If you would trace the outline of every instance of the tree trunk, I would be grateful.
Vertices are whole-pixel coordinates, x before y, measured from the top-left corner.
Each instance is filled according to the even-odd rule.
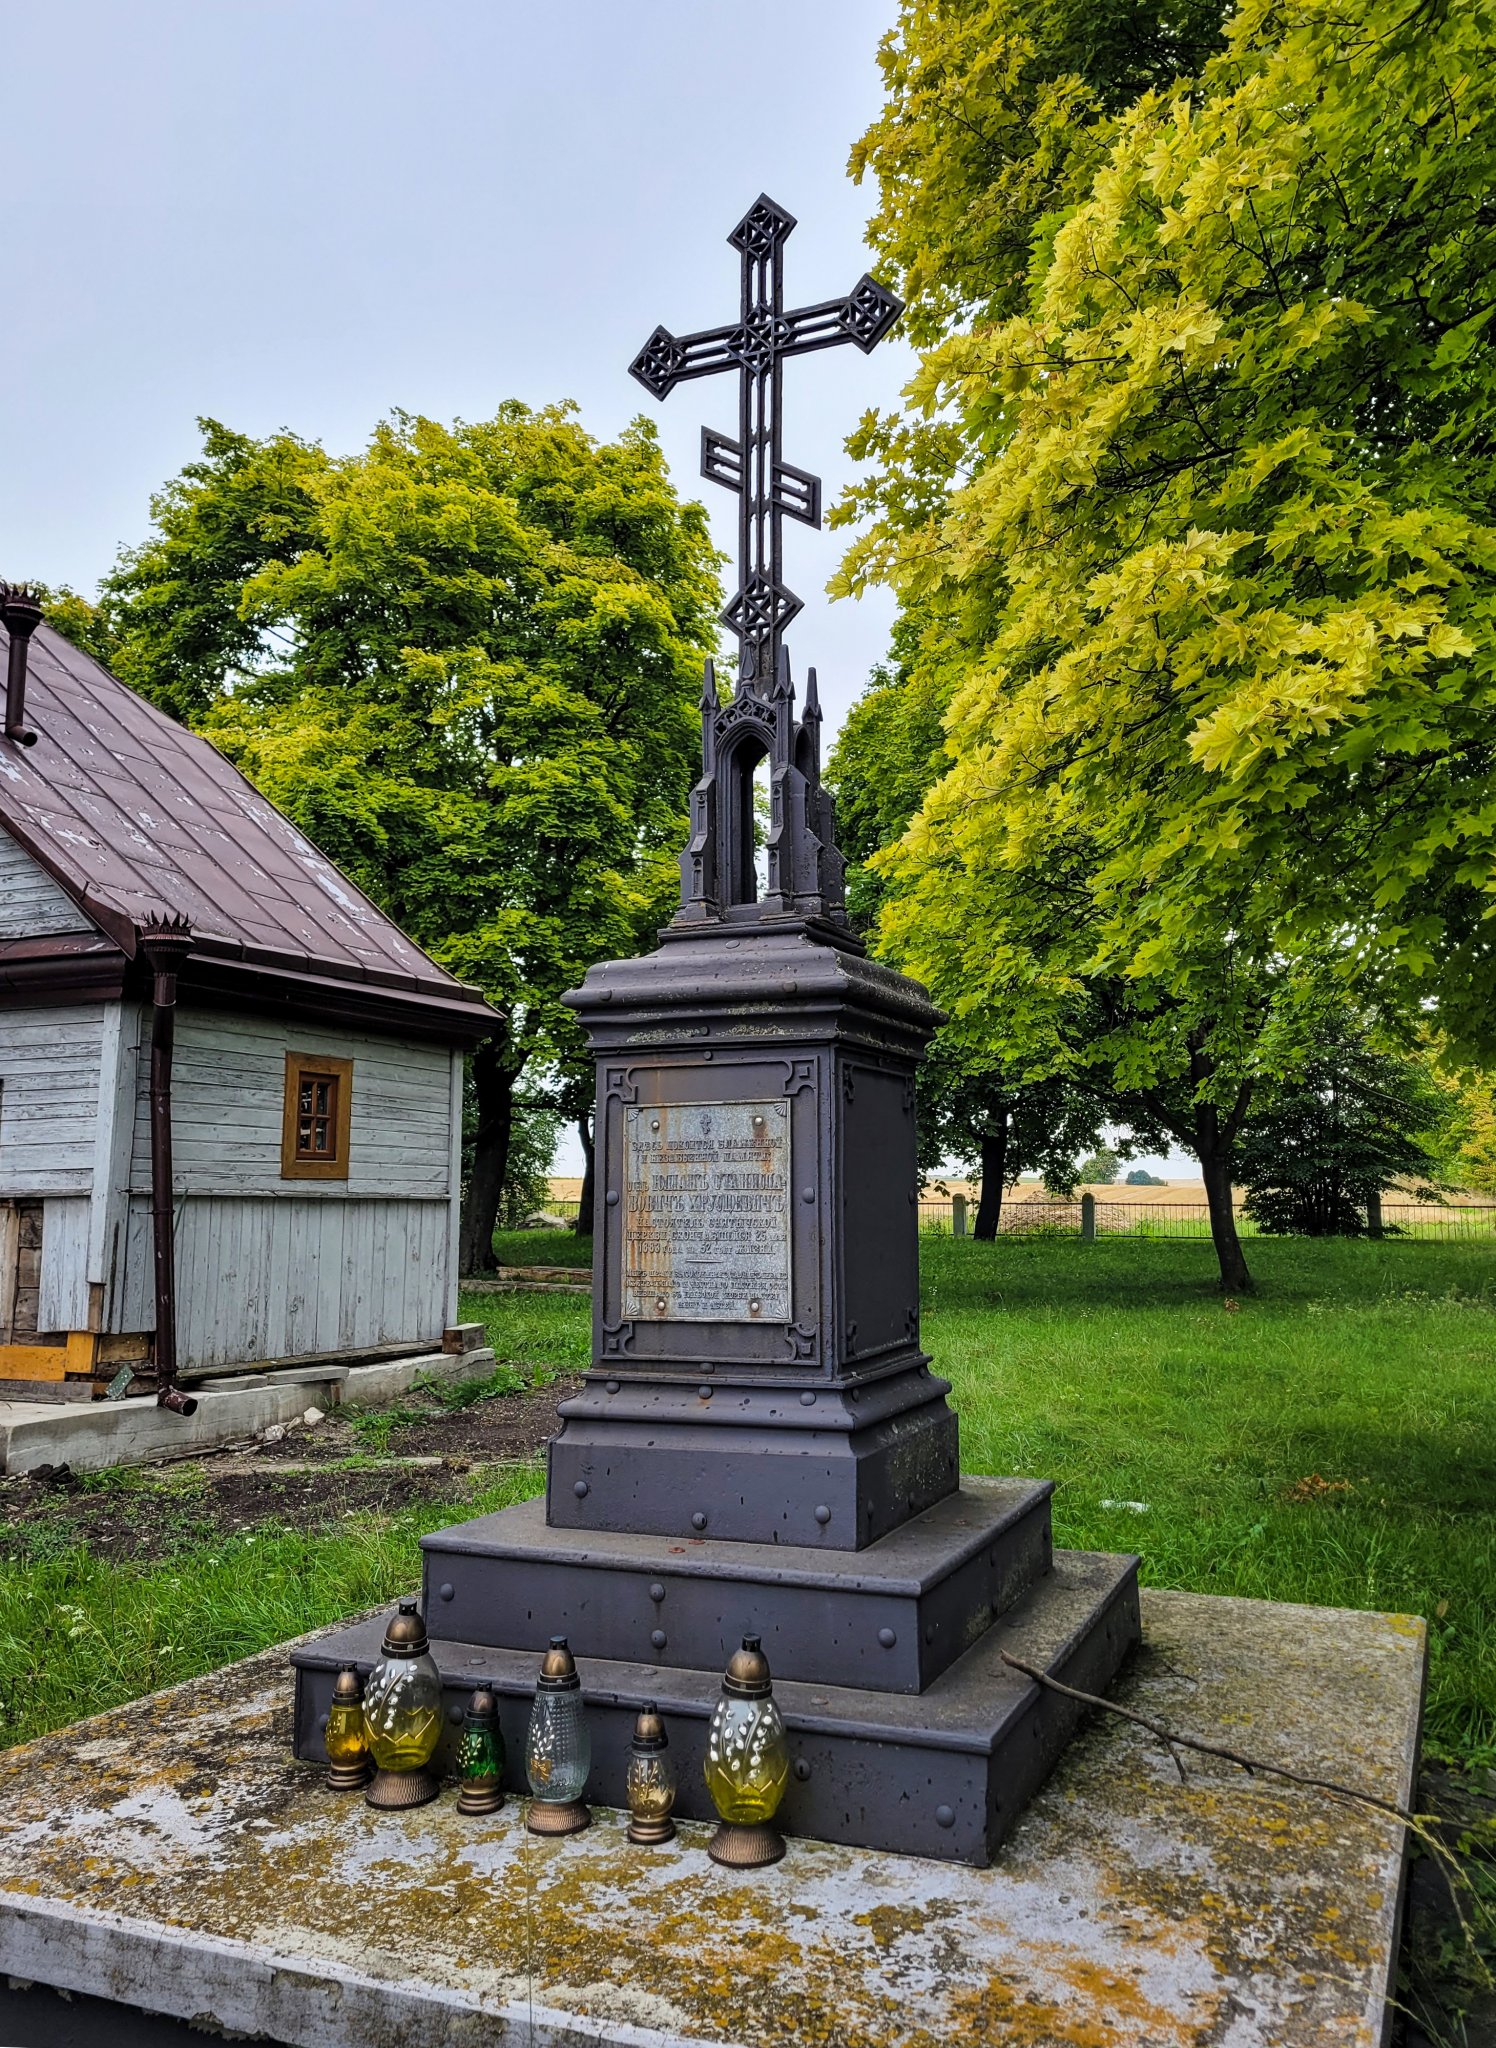
[[[462,1210],[459,1238],[459,1264],[462,1275],[474,1275],[496,1270],[493,1242],[505,1180],[513,1117],[513,1088],[519,1072],[504,1065],[498,1045],[491,1041],[478,1046],[471,1059],[478,1117],[472,1168]]]
[[[1230,1295],[1255,1292],[1238,1234],[1232,1196],[1231,1172],[1233,1143],[1221,1134],[1217,1112],[1209,1105],[1196,1105],[1194,1147],[1201,1166],[1209,1212],[1212,1237],[1219,1263],[1221,1291]]]
[[[977,1240],[994,1241],[998,1232],[1004,1188],[1006,1154],[1008,1149],[1010,1118],[1005,1112],[995,1126],[989,1125],[981,1135],[981,1195],[972,1233]]]
[[[577,1121],[577,1128],[584,1154],[584,1173],[581,1190],[578,1214],[572,1227],[577,1235],[592,1236],[594,1231],[595,1183],[595,1148],[593,1140],[591,1117],[584,1113]]]

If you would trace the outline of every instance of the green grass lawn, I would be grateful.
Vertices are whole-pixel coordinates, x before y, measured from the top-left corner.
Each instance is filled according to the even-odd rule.
[[[1496,1763],[1496,1257],[1480,1244],[1258,1242],[1251,1251],[1260,1294],[1232,1309],[1216,1294],[1208,1244],[1010,1240],[997,1245],[924,1238],[924,1344],[954,1384],[966,1470],[1053,1476],[1057,1540],[1071,1546],[1139,1550],[1148,1583],[1276,1599],[1417,1612],[1429,1618],[1433,1648],[1427,1735],[1437,1755]],[[154,1564],[110,1561],[60,1536],[53,1555],[35,1542],[0,1564],[0,1641],[4,1654],[0,1733],[12,1741],[391,1597],[418,1580],[418,1535],[442,1521],[486,1511],[539,1488],[539,1466],[477,1475],[464,1503],[358,1515],[318,1532],[261,1526],[250,1541],[196,1541],[185,1513],[180,1551]],[[466,1296],[462,1313],[486,1323],[501,1361],[531,1378],[578,1370],[587,1362],[589,1303],[576,1295]],[[158,1514],[194,1482],[187,1465],[158,1474],[106,1475],[96,1484],[144,1489]],[[548,1235],[531,1257],[554,1259]]]

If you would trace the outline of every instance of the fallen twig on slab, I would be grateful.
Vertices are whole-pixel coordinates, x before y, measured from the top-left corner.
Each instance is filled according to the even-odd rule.
[[[1471,1954],[1477,1958],[1488,1981],[1490,1974],[1481,1957],[1475,1933],[1460,1896],[1461,1889],[1475,1893],[1457,1859],[1435,1832],[1429,1816],[1420,1815],[1396,1803],[1336,1782],[1300,1772],[1172,1729],[1148,1716],[1101,1696],[1068,1685],[1003,1649],[1001,1661],[1037,1683],[1060,1694],[1133,1723],[1154,1736],[1167,1748],[1183,1783],[1186,1777],[1179,1751],[1188,1750],[1225,1761],[1252,1775],[1270,1775],[1319,1792],[1346,1804],[1370,1808],[1401,1823],[1424,1845],[1445,1878],[1452,1904]]]

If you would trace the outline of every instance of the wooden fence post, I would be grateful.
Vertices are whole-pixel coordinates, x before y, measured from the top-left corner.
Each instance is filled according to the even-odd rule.
[[[963,1239],[967,1234],[967,1197],[958,1193],[952,1199],[952,1220],[953,1236]]]
[[[1081,1237],[1084,1242],[1093,1243],[1096,1237],[1096,1201],[1094,1195],[1087,1193],[1081,1196]]]
[[[1369,1195],[1367,1206],[1367,1221],[1369,1237],[1376,1240],[1382,1239],[1384,1235],[1381,1195],[1379,1191]]]

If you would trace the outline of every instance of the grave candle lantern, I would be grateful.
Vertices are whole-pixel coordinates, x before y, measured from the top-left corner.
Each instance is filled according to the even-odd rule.
[[[647,1703],[636,1720],[626,1782],[627,1801],[630,1813],[628,1839],[641,1844],[661,1844],[674,1838],[676,1830],[671,1816],[677,1789],[675,1771],[668,1755],[668,1740],[657,1705]]]
[[[339,1670],[328,1715],[324,1738],[329,1767],[326,1781],[330,1789],[341,1791],[360,1790],[368,1783],[372,1770],[364,1718],[363,1687],[355,1664],[345,1662]]]
[[[386,1629],[380,1661],[371,1676],[364,1698],[364,1717],[369,1747],[377,1769],[365,1797],[371,1806],[395,1808],[425,1804],[439,1796],[440,1783],[428,1767],[441,1732],[441,1679],[430,1650],[425,1625],[414,1600],[405,1600]]]
[[[576,1667],[565,1636],[553,1636],[541,1667],[527,1738],[526,1767],[533,1796],[526,1826],[536,1834],[567,1835],[589,1826],[591,1815],[582,1798],[591,1764],[591,1742]]]
[[[770,1670],[758,1636],[744,1636],[741,1649],[729,1660],[720,1696],[709,1727],[705,1771],[707,1785],[722,1824],[708,1846],[708,1855],[719,1863],[742,1869],[778,1862],[785,1852],[785,1841],[770,1824],[787,1786],[790,1764],[785,1727],[772,1695]]]
[[[497,1701],[492,1690],[484,1686],[475,1691],[467,1709],[457,1761],[460,1788],[457,1803],[458,1811],[475,1816],[498,1811],[503,1802],[502,1781],[504,1746],[497,1719]]]

